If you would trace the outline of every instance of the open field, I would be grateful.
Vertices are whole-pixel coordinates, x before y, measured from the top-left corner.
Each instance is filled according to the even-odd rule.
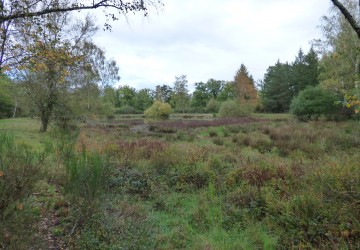
[[[36,120],[24,119],[0,120],[0,163],[0,216],[0,248],[15,249],[41,248],[109,249],[345,249],[360,249],[360,123],[355,121],[335,123],[323,121],[299,123],[287,115],[262,115],[251,118],[231,119],[201,119],[148,122],[136,117],[110,120],[88,121],[70,133],[62,133],[54,129],[48,134],[39,134]],[[15,142],[8,136],[3,133],[13,133]]]

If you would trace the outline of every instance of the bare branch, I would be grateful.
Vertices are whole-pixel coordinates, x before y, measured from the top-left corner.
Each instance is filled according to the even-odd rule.
[[[335,6],[339,9],[346,19],[347,19],[351,26],[357,34],[359,39],[360,39],[360,27],[357,23],[355,19],[345,7],[344,5],[337,0],[331,0]],[[359,8],[360,6],[360,1],[359,3]]]
[[[77,4],[67,5],[63,7],[48,7],[38,11],[32,11],[28,8],[22,11],[15,12],[10,14],[4,14],[3,11],[0,15],[0,23],[6,21],[22,18],[26,18],[30,17],[41,16],[47,14],[61,12],[77,11],[84,10],[88,10],[100,8],[112,8],[117,10],[121,13],[124,13],[140,11],[144,12],[144,15],[147,15],[148,8],[146,7],[149,5],[162,5],[160,0],[156,0],[155,2],[149,1],[146,5],[144,1],[133,0],[132,2],[124,2],[120,0],[113,1],[107,0],[102,0],[98,1],[94,1],[90,4],[86,5],[87,4]],[[37,1],[36,3],[41,2]]]

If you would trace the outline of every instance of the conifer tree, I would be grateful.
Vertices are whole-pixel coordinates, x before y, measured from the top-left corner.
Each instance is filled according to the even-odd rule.
[[[257,93],[252,76],[249,73],[245,65],[241,63],[241,65],[238,71],[237,71],[234,79],[236,88],[237,97],[240,103],[256,104],[258,98]]]

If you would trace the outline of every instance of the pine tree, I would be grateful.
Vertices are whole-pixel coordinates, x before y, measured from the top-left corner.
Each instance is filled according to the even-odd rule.
[[[294,96],[294,92],[291,80],[292,79],[291,74],[292,74],[291,65],[288,63],[281,63],[278,60],[275,65],[269,67],[265,75],[261,92],[262,101],[265,111],[276,112],[288,112],[291,101]]]
[[[299,92],[303,90],[309,86],[315,86],[319,84],[319,60],[317,55],[315,51],[311,48],[305,56],[301,48],[292,65],[292,79],[293,91],[294,91],[293,95],[296,96]]]

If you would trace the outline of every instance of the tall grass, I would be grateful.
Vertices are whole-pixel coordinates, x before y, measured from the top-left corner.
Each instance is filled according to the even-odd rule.
[[[0,236],[0,248],[20,249],[29,246],[32,234],[28,227],[35,221],[36,217],[26,202],[34,190],[33,189],[36,182],[42,179],[43,175],[42,167],[44,163],[45,156],[33,150],[24,144],[15,145],[13,136],[9,134],[0,133],[0,223],[1,227]]]

